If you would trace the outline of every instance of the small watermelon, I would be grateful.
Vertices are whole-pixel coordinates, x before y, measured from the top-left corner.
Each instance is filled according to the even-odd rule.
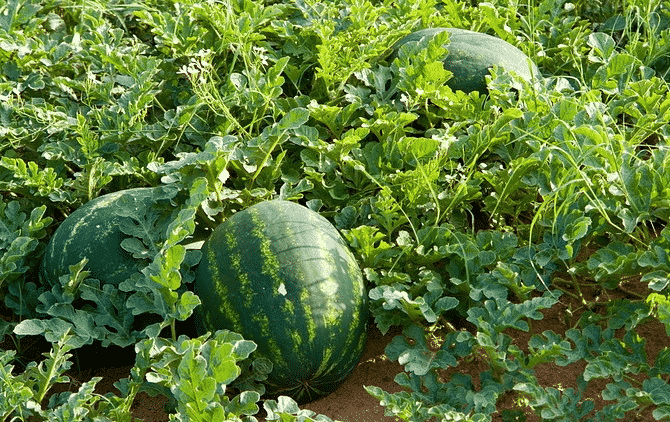
[[[409,42],[416,42],[427,36],[431,36],[444,31],[449,32],[449,43],[446,47],[449,53],[444,61],[444,68],[452,72],[453,76],[447,83],[453,90],[460,90],[466,92],[477,91],[483,94],[487,93],[486,81],[485,77],[489,74],[489,70],[495,65],[508,71],[512,71],[529,82],[542,76],[534,62],[518,48],[497,37],[482,33],[456,28],[429,28],[416,31],[406,36],[396,43],[394,50],[396,55],[400,47]]]
[[[90,277],[98,279],[103,283],[117,285],[145,267],[153,257],[142,259],[135,258],[120,245],[126,239],[132,237],[122,231],[121,225],[128,222],[129,218],[116,213],[122,202],[132,205],[138,214],[144,214],[149,210],[155,211],[155,215],[168,215],[171,207],[167,198],[174,195],[161,188],[134,188],[103,195],[84,204],[67,217],[59,226],[48,243],[40,268],[40,277],[43,284],[50,286],[60,282],[58,277],[69,274],[69,266],[76,264],[84,258],[89,260],[84,270],[90,271]]]
[[[288,201],[274,200],[260,203],[235,214],[216,228],[204,245],[202,259],[198,267],[193,288],[203,303],[196,310],[195,322],[200,333],[222,329],[234,331],[257,344],[256,358],[263,357],[273,362],[273,369],[266,382],[266,391],[270,396],[286,395],[303,404],[331,392],[350,374],[361,357],[366,337],[367,309],[367,295],[360,268],[337,230],[323,217],[308,208]]]

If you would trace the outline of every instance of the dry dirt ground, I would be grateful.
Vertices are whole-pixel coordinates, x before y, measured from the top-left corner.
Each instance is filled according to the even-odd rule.
[[[343,385],[330,395],[308,404],[303,407],[337,420],[349,422],[387,422],[399,420],[385,415],[385,409],[363,389],[365,385],[377,386],[389,392],[400,391],[400,387],[394,382],[394,377],[403,369],[398,363],[389,361],[384,354],[385,346],[401,331],[392,330],[384,336],[374,325],[369,331],[369,337],[364,355],[354,372]],[[102,376],[103,380],[97,384],[96,392],[103,393],[111,391],[118,393],[113,386],[114,381],[128,376],[133,360],[132,352],[114,351],[111,356],[107,353],[89,357],[93,360],[82,365],[79,359],[68,374],[71,379],[70,385],[59,386],[58,390],[67,389],[76,390],[78,384],[95,376]],[[543,311],[544,319],[532,322],[531,332],[513,331],[507,332],[515,339],[516,346],[526,350],[528,341],[533,334],[549,330],[562,334],[578,320],[581,309],[579,300],[564,295],[554,307]],[[558,388],[576,387],[577,376],[584,371],[585,363],[577,363],[564,367],[549,364],[539,365],[536,369],[536,375],[541,384]],[[141,392],[133,406],[134,416],[146,422],[160,422],[169,420],[164,408],[166,401],[162,396],[151,397]],[[655,322],[648,322],[635,329],[641,337],[647,339],[646,348],[650,365],[654,361],[660,349],[670,346],[670,341],[662,324]],[[539,422],[540,418],[524,407],[516,393],[509,393],[499,399],[499,410],[506,409],[524,410],[528,417],[528,422]],[[458,367],[445,371],[444,377],[456,371],[469,374],[476,380],[478,374],[488,368],[485,361],[476,359],[461,362]],[[586,393],[587,397],[593,399],[597,409],[607,405],[600,394],[610,380],[593,380]],[[653,421],[650,408],[641,413],[631,412],[626,422]],[[25,339],[27,345],[23,349],[28,360],[30,354],[44,351],[44,344]],[[587,299],[594,300],[601,291],[586,292]],[[501,413],[495,413],[493,422],[502,422]],[[645,291],[643,286],[637,286],[638,293],[643,295]],[[77,354],[81,356],[87,352],[83,350]],[[625,294],[619,293],[620,298]],[[607,294],[613,295],[616,291]]]

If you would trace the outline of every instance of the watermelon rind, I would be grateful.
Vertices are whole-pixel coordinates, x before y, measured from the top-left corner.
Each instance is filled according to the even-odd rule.
[[[444,60],[444,67],[454,75],[447,81],[447,85],[453,90],[460,90],[466,92],[477,91],[481,94],[487,94],[486,77],[493,66],[497,66],[507,71],[512,71],[530,83],[542,76],[537,66],[528,56],[515,46],[497,37],[483,33],[457,28],[427,28],[409,34],[397,42],[393,48],[396,53],[402,45],[412,42],[418,42],[424,37],[431,37],[438,33],[446,31],[449,33],[449,42],[445,47],[449,53]]]
[[[131,237],[121,230],[121,226],[129,217],[116,214],[120,201],[132,201],[138,216],[148,212],[169,213],[169,201],[159,200],[157,198],[165,197],[165,192],[161,187],[155,188],[148,187],[122,190],[100,196],[84,204],[69,215],[58,227],[49,241],[40,268],[40,278],[43,285],[52,286],[58,283],[61,276],[69,274],[69,266],[79,263],[84,258],[89,259],[84,269],[90,272],[89,277],[97,279],[103,284],[118,285],[143,268],[149,263],[151,259],[137,259],[120,245],[124,240]]]
[[[266,392],[269,396],[288,395],[300,403],[306,403],[331,392],[347,378],[361,357],[366,339],[367,295],[360,268],[338,231],[325,218],[305,207],[288,201],[273,200],[259,203],[235,214],[216,228],[204,245],[194,284],[194,290],[202,303],[196,310],[195,324],[199,333],[227,329],[237,332],[258,345],[254,358],[266,358],[272,362],[274,368],[265,382]]]

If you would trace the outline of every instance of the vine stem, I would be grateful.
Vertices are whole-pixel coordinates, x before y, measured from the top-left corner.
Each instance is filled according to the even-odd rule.
[[[635,297],[641,300],[647,299],[645,298],[647,297],[643,295],[624,288],[620,285],[616,287],[618,288],[617,289],[628,295]]]
[[[556,289],[560,290],[560,291],[569,296],[575,299],[579,299],[579,296],[571,292],[560,286],[554,285]]]

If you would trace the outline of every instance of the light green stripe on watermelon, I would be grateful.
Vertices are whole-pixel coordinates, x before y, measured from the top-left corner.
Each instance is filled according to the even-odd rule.
[[[250,210],[249,214],[251,218],[253,228],[251,234],[259,241],[260,247],[260,256],[262,260],[262,273],[267,275],[272,281],[273,291],[278,292],[283,281],[280,277],[279,270],[279,263],[275,254],[272,250],[270,242],[266,234],[266,229],[265,222],[258,216],[258,212],[254,212],[254,210]]]
[[[307,340],[308,344],[314,344],[315,342],[317,332],[316,331],[316,325],[314,322],[314,317],[312,314],[311,308],[305,306],[303,310],[304,314],[306,327],[305,327],[307,334]],[[300,303],[304,304],[309,302],[310,297],[310,293],[307,287],[303,287],[300,292]]]
[[[315,377],[319,377],[333,369],[331,364],[331,360],[333,355],[333,349],[329,347],[324,349],[321,364],[315,372]]]
[[[355,321],[365,317],[360,314],[360,310],[365,308],[365,304],[366,292],[361,272],[352,254],[349,252],[349,258],[347,272],[352,282],[352,290],[357,293],[353,295],[354,304],[353,309],[352,320]],[[361,351],[365,343],[360,341],[360,334],[353,330],[349,330],[346,339],[346,347],[353,347],[354,344],[359,344],[355,348]]]
[[[324,328],[328,330],[335,329],[340,323],[343,314],[343,310],[339,302],[338,291],[340,287],[332,273],[336,266],[335,258],[334,254],[326,254],[323,258],[325,262],[323,267],[331,270],[324,279],[318,284],[321,295],[325,300],[322,305],[325,310],[322,314]],[[322,249],[327,250],[329,246],[327,243],[327,236],[331,233],[320,233],[316,238],[316,246]],[[313,219],[314,225],[322,224],[318,214],[314,214]]]
[[[226,299],[221,301],[221,307],[220,312],[230,320],[231,326],[231,330],[238,332],[242,330],[243,326],[240,317],[232,303],[228,299],[232,293],[233,288],[226,283],[217,282],[214,287],[218,297]],[[242,270],[240,260],[239,254],[232,253],[229,255],[230,263],[230,267],[239,281],[240,285],[249,284],[248,275]],[[226,251],[233,251],[237,250],[237,238],[230,230],[226,230],[221,234],[225,237]],[[212,274],[215,280],[222,280],[220,269],[215,267]],[[212,253],[209,259],[216,259],[216,253]]]
[[[295,330],[291,330],[290,333],[290,337],[293,341],[294,344],[298,347],[304,347],[304,344],[303,337],[299,332]]]
[[[283,308],[284,312],[287,314],[291,315],[295,314],[296,310],[294,303],[289,299],[287,298],[284,303]],[[284,289],[286,288],[285,286]]]

